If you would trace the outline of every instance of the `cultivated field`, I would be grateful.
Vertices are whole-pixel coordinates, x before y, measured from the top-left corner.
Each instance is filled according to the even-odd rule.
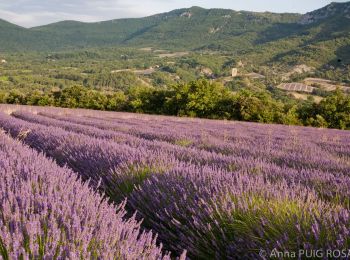
[[[289,91],[298,91],[312,93],[314,87],[309,86],[301,83],[283,83],[279,85],[278,88],[283,89]]]
[[[225,259],[260,258],[261,250],[268,253],[275,249],[282,251],[297,251],[301,249],[345,249],[350,247],[350,132],[335,130],[235,122],[206,120],[107,112],[1,105],[0,126],[3,130],[0,136],[0,256],[14,258],[51,258],[58,257],[76,259],[169,259],[173,257],[196,259]]]

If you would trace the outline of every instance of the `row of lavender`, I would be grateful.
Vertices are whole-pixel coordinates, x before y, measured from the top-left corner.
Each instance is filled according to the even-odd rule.
[[[83,184],[71,170],[57,166],[53,161],[13,140],[1,133],[0,138],[0,214],[0,258],[5,259],[109,259],[117,258],[124,259],[170,259],[169,255],[162,255],[161,248],[156,246],[156,237],[150,232],[140,232],[140,223],[133,217],[125,220],[125,203],[115,206],[110,204],[97,193],[89,187],[87,183]]]
[[[86,178],[93,176],[93,172],[89,172],[87,168],[103,173],[112,170],[113,173],[106,176],[118,174],[113,179],[107,178],[106,188],[113,186],[112,192],[116,195],[124,195],[120,189],[116,189],[115,186],[121,182],[125,185],[127,178],[129,181],[128,192],[135,182],[135,178],[140,180],[140,172],[145,175],[150,171],[163,171],[180,161],[198,165],[209,165],[232,171],[243,171],[263,175],[271,181],[275,181],[281,178],[290,182],[299,182],[318,191],[322,198],[331,198],[344,199],[346,203],[350,193],[347,184],[350,179],[346,173],[350,171],[350,166],[333,158],[328,158],[326,154],[321,151],[314,155],[315,161],[309,160],[306,164],[308,169],[302,169],[299,162],[309,158],[305,157],[293,158],[293,163],[288,163],[294,167],[288,167],[287,163],[283,161],[278,165],[273,163],[287,154],[278,155],[270,154],[258,156],[246,153],[240,156],[230,156],[207,152],[192,148],[185,148],[162,142],[145,140],[107,130],[107,131],[48,118],[23,112],[14,112],[13,116],[44,125],[49,125],[68,130],[75,139],[73,132],[84,132],[85,128],[87,135],[105,139],[102,143],[100,139],[84,138],[84,135],[78,135],[82,142],[86,142],[85,148],[95,140],[95,147],[91,148],[89,154],[84,157],[80,152],[80,161],[72,163],[65,158],[75,158],[71,154],[73,150],[76,155],[82,147],[74,142],[72,147],[59,140],[65,135],[59,132],[57,136],[52,131],[44,137],[39,137],[35,139],[45,140],[46,146],[52,143],[57,148],[55,141],[64,145],[67,156],[49,155],[61,159],[63,163],[68,163],[73,169],[82,174],[87,174]],[[54,152],[53,147],[39,147],[36,143],[36,148],[45,151]],[[323,166],[324,170],[312,169],[313,166]],[[114,145],[110,144],[108,139],[114,140]],[[19,127],[21,121],[14,123]],[[250,150],[255,150],[246,143]],[[90,164],[86,166],[86,159]],[[103,153],[103,147],[107,152]],[[95,160],[99,165],[94,164]],[[7,125],[12,125],[8,121]],[[307,150],[307,146],[302,149]]]
[[[145,224],[157,231],[169,249],[179,252],[184,248],[188,248],[190,256],[206,258],[210,257],[225,258],[244,256],[256,256],[259,249],[331,248],[349,245],[348,236],[349,222],[348,218],[349,176],[348,146],[349,135],[344,132],[323,132],[323,140],[314,139],[315,132],[304,129],[290,129],[299,132],[294,134],[287,128],[276,126],[269,128],[252,124],[225,124],[209,121],[202,125],[202,121],[189,123],[168,118],[155,118],[155,127],[150,127],[150,121],[126,115],[128,123],[124,118],[99,118],[90,111],[81,117],[57,115],[40,112],[46,117],[16,111],[13,115],[26,121],[3,116],[0,124],[14,136],[21,138],[27,143],[53,157],[61,164],[65,163],[86,178],[92,178],[97,183],[102,176],[104,190],[115,200],[128,196],[130,208],[137,209],[145,219]],[[173,128],[168,137],[164,132]],[[220,129],[228,133],[221,134]],[[130,125],[136,126],[130,130]],[[42,125],[56,125],[49,127]]]
[[[194,137],[202,141],[201,145],[205,148],[205,142],[217,144],[215,140],[228,141],[245,145],[239,142],[249,139],[254,142],[256,139],[269,140],[273,142],[280,140],[289,141],[289,138],[299,138],[302,143],[306,142],[307,144],[314,143],[326,149],[336,150],[347,149],[347,155],[349,156],[349,148],[346,144],[350,141],[350,135],[338,130],[322,130],[300,127],[293,127],[264,125],[240,122],[213,121],[213,120],[184,119],[171,117],[155,116],[148,116],[124,113],[116,113],[86,110],[74,110],[74,113],[68,109],[29,107],[20,107],[5,105],[0,105],[2,110],[31,110],[37,113],[49,114],[64,120],[78,120],[79,124],[96,126],[105,129],[111,129],[134,134],[149,139],[162,139],[187,146],[192,144]]]
[[[87,134],[100,138],[109,138],[132,146],[139,145],[146,145],[164,149],[165,144],[164,141],[175,144],[177,150],[179,146],[197,149],[231,156],[250,157],[267,160],[272,163],[277,163],[298,169],[307,168],[323,169],[329,171],[348,171],[349,167],[346,165],[346,161],[350,155],[349,146],[346,144],[350,142],[350,135],[339,135],[339,132],[335,137],[330,131],[323,134],[324,142],[317,140],[317,144],[312,142],[316,133],[310,132],[288,133],[285,128],[278,129],[273,132],[269,131],[270,137],[261,129],[254,129],[251,125],[241,130],[239,125],[231,130],[223,129],[220,131],[228,131],[224,137],[219,138],[220,132],[219,128],[214,130],[210,129],[207,132],[213,131],[215,134],[210,135],[202,130],[206,139],[198,138],[188,134],[195,132],[196,124],[192,129],[183,127],[179,130],[174,131],[176,125],[163,129],[158,124],[145,136],[146,129],[149,128],[147,124],[134,128],[127,128],[129,122],[117,123],[113,123],[98,119],[87,119],[70,115],[69,117],[61,116],[45,113],[39,113],[47,118],[17,111],[13,115],[24,120],[41,124],[55,126],[70,131]],[[227,134],[233,132],[235,136]],[[46,117],[58,119],[58,120],[49,119]],[[327,140],[332,137],[331,143]],[[154,142],[146,142],[151,139]],[[175,132],[167,135],[170,131]],[[256,131],[255,135],[252,130]],[[150,138],[151,135],[156,137]],[[172,146],[168,145],[168,149]],[[329,151],[333,151],[332,155]]]

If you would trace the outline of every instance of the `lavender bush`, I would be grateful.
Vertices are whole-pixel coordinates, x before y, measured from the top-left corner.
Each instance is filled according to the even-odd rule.
[[[54,162],[2,134],[0,134],[0,214],[0,255],[4,259],[138,259],[170,259],[169,255],[163,255],[160,247],[156,246],[156,237],[150,232],[140,232],[140,223],[133,217],[129,219],[124,219],[126,213],[124,209],[125,203],[116,206],[108,204],[101,196],[90,188],[87,183],[83,184],[71,170],[57,166]]]
[[[341,249],[350,247],[350,199],[350,132],[335,130],[236,122],[190,119],[83,110],[75,110],[52,108],[2,106],[2,110],[12,115],[0,114],[0,126],[12,136],[53,158],[62,166],[67,165],[95,187],[99,185],[112,201],[119,202],[128,199],[127,208],[132,211],[137,210],[137,216],[144,219],[142,226],[157,233],[165,249],[179,256],[186,248],[190,259],[220,259],[259,258],[259,250],[264,248],[268,252],[274,249],[291,251],[301,249]]]
[[[297,183],[288,183],[282,180],[277,184],[260,177],[241,172],[228,173],[216,168],[206,167],[199,168],[182,166],[177,168],[162,175],[154,175],[135,190],[130,197],[130,202],[145,219],[147,224],[160,233],[160,238],[172,251],[179,252],[185,247],[188,251],[190,257],[204,259],[208,258],[215,259],[259,258],[259,248],[270,252],[274,249],[294,251],[301,249],[326,249],[349,248],[350,218],[348,209],[335,203],[328,203],[319,199],[315,191]]]

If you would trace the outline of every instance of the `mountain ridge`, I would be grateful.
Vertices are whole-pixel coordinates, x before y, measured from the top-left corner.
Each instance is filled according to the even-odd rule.
[[[350,6],[349,2],[332,2],[326,6],[304,14],[303,13],[283,12],[279,13],[279,12],[264,11],[262,12],[243,10],[238,10],[223,8],[205,8],[198,6],[194,6],[187,8],[182,8],[176,9],[166,12],[154,14],[147,16],[140,17],[120,18],[112,19],[108,20],[104,20],[93,22],[87,22],[76,20],[64,20],[37,26],[29,27],[24,27],[8,21],[4,19],[0,18],[0,22],[6,22],[12,25],[29,30],[48,26],[58,24],[70,22],[78,23],[83,24],[96,24],[109,22],[113,22],[121,20],[143,19],[153,17],[160,16],[173,13],[190,11],[193,10],[208,10],[206,11],[215,10],[223,10],[231,12],[241,13],[262,14],[285,15],[298,15],[303,16],[317,12],[318,10],[322,10],[326,8],[336,7],[343,6],[347,6],[343,11],[349,14]]]
[[[126,18],[90,23],[68,20],[27,29],[10,23],[0,19],[0,51],[58,51],[68,49],[76,49],[94,47],[123,46],[140,47],[151,46],[158,48],[173,50],[198,50],[205,49],[243,52],[275,42],[279,45],[279,42],[298,39],[302,46],[317,44],[321,41],[327,41],[336,37],[345,38],[349,37],[350,26],[348,20],[350,21],[350,3],[333,3],[306,14],[238,11],[227,9],[207,9],[196,6],[189,8],[176,9],[169,12],[157,14],[141,18]]]

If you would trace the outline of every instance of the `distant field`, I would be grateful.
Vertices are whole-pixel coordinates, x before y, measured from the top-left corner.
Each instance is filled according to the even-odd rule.
[[[314,87],[309,86],[301,83],[283,83],[279,85],[278,88],[289,91],[296,91],[312,93]]]
[[[346,131],[289,126],[158,116],[77,109],[0,105],[0,172],[7,173],[0,176],[1,225],[0,234],[0,256],[8,255],[15,259],[21,256],[38,258],[55,254],[79,258],[104,255],[108,260],[114,257],[124,259],[169,259],[176,256],[193,259],[261,259],[261,252],[269,253],[273,250],[288,251],[350,248],[350,213],[350,132]],[[108,198],[100,206],[101,196]],[[118,209],[106,201],[120,205]],[[153,233],[141,233],[150,229]],[[136,211],[136,220],[132,215]],[[137,221],[143,219],[142,225]]]
[[[339,88],[349,93],[350,92],[350,88],[348,85],[342,84],[337,84],[329,80],[327,80],[319,78],[307,78],[305,79],[304,80],[305,84],[311,85],[314,84],[318,85],[321,88],[327,91],[333,91]]]
[[[167,58],[176,57],[180,57],[185,56],[189,54],[189,52],[177,52],[173,53],[164,53],[157,55],[161,58]]]
[[[309,98],[307,97],[312,97],[315,101],[317,103],[321,102],[323,99],[322,97],[313,95],[311,96],[306,94],[302,94],[297,92],[290,92],[295,98],[303,100],[307,100]]]

